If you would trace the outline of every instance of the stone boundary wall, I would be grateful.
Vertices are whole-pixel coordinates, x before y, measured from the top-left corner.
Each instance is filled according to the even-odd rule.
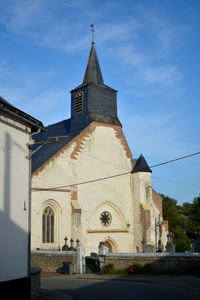
[[[149,264],[155,269],[161,271],[185,271],[187,270],[192,272],[192,268],[200,268],[200,253],[133,253],[135,254],[129,253],[108,253],[105,257],[105,262],[104,266],[112,264],[116,270],[122,270],[128,268],[130,265],[135,264],[143,266]]]
[[[31,266],[41,268],[41,272],[62,272],[63,266],[63,262],[71,262],[74,266],[74,272],[76,273],[77,262],[76,257],[76,252],[72,251],[53,251],[37,250],[35,251],[31,251]]]

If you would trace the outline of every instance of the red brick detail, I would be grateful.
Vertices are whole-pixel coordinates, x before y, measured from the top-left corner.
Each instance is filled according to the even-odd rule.
[[[74,208],[74,207],[71,203],[72,209],[72,214],[76,214],[77,213],[81,214],[82,211],[81,208]]]
[[[151,217],[150,210],[145,210],[143,206],[142,205],[141,203],[140,208],[140,216],[141,222],[143,229],[143,237],[147,238],[146,237],[146,234],[149,227],[150,229],[151,223]]]
[[[48,165],[50,161],[52,161],[58,156],[62,153],[75,142],[77,144],[76,145],[70,156],[71,159],[77,159],[78,154],[79,154],[84,147],[84,145],[87,140],[87,139],[95,129],[95,128],[100,126],[105,127],[110,127],[114,129],[115,131],[116,136],[119,140],[120,142],[123,146],[126,153],[127,158],[130,159],[132,166],[132,154],[126,140],[122,130],[121,126],[117,125],[108,124],[94,121],[86,128],[66,145],[56,153],[48,160],[36,170],[32,173],[32,176],[37,174],[41,171]]]
[[[163,212],[162,201],[162,197],[153,190],[152,191],[152,195],[153,201],[160,214],[161,218],[163,216]]]
[[[162,223],[162,227],[166,230],[164,231],[168,231],[168,220],[164,220]]]
[[[72,191],[71,194],[71,200],[77,200],[77,191]]]
[[[132,164],[132,154],[129,147],[125,137],[122,130],[121,126],[117,125],[103,123],[97,122],[93,122],[96,128],[98,126],[106,127],[110,127],[114,129],[115,131],[116,138],[119,139],[120,142],[123,146],[126,153],[127,158],[131,160],[131,166]]]

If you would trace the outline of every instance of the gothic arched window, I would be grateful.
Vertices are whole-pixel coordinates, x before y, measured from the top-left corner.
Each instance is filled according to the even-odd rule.
[[[42,219],[42,239],[43,243],[54,243],[54,220],[55,216],[54,211],[50,206],[48,206],[43,210]]]
[[[75,107],[76,113],[82,112],[83,110],[83,92],[80,92],[76,94],[75,99]]]

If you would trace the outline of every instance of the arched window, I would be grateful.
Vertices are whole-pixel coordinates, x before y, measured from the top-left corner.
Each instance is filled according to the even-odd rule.
[[[75,107],[76,113],[82,112],[83,110],[83,92],[80,92],[76,94],[75,99]]]
[[[54,211],[50,206],[48,206],[43,210],[42,219],[42,239],[43,243],[54,243],[54,220],[55,216]]]

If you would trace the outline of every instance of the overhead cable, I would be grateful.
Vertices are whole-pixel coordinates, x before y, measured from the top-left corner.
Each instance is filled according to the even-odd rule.
[[[105,180],[122,176],[126,175],[131,173],[131,171],[127,171],[129,172],[121,173],[114,175],[109,176],[96,179],[94,179],[77,183],[65,185],[63,186],[58,186],[50,188],[45,188],[46,192],[48,189],[49,191],[51,190],[60,189],[68,187],[72,187],[85,184],[92,183]],[[161,166],[167,164],[180,160],[184,159],[200,154],[200,152],[196,152],[196,153],[191,154],[181,157],[168,161],[154,165],[150,166],[150,168]],[[38,188],[34,188],[33,186],[32,190],[34,191],[38,191]],[[144,169],[140,169],[140,173],[141,172],[146,170],[146,166]]]

